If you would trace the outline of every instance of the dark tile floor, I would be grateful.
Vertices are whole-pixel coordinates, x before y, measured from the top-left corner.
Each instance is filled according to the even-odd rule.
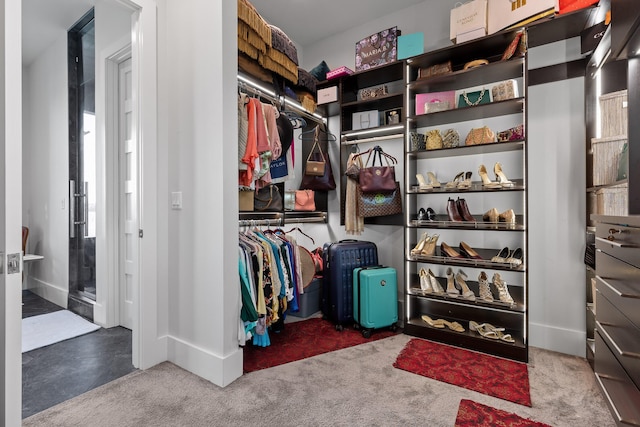
[[[131,331],[121,327],[106,329],[102,328],[94,332],[25,353],[22,357],[22,398],[22,418],[27,417],[76,396],[121,377],[135,370],[131,361],[132,343]],[[60,310],[61,308],[28,291],[23,291],[23,318]]]

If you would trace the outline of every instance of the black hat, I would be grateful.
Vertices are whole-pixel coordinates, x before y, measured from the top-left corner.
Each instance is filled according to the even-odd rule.
[[[284,114],[280,114],[277,120],[277,127],[282,147],[282,155],[286,154],[287,150],[290,148],[293,138],[293,127],[288,117]]]

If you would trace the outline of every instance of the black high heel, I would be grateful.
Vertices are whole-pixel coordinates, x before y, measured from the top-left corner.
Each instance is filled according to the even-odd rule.
[[[426,219],[429,221],[434,221],[436,216],[435,212],[432,208],[428,207],[426,211]]]
[[[510,251],[508,247],[503,247],[497,255],[491,258],[492,263],[493,262],[502,263],[507,263],[506,259],[510,256]]]
[[[505,259],[505,262],[511,264],[515,266],[519,266],[522,265],[523,259],[523,250],[520,248],[516,248],[510,256]]]

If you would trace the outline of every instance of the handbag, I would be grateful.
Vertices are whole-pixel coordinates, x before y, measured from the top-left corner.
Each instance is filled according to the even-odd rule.
[[[285,190],[284,203],[284,209],[290,211],[296,210],[295,209],[296,195],[296,191],[294,190],[287,190],[286,192]]]
[[[361,169],[359,176],[359,185],[362,191],[366,193],[385,191],[393,191],[395,188],[395,168],[393,165],[398,162],[394,157],[384,153],[381,147],[377,146],[370,151],[365,163],[365,167]],[[384,157],[387,164],[386,166],[382,166],[382,158]],[[378,158],[380,165],[376,167],[376,157]],[[369,164],[371,157],[373,151],[373,161]]]
[[[484,144],[488,143],[497,142],[495,134],[489,127],[485,126],[481,128],[473,128],[469,133],[466,138],[465,143],[467,146]]]
[[[416,151],[425,150],[426,148],[426,138],[424,134],[419,133],[415,132],[411,132],[410,135],[412,151]]]
[[[617,172],[617,181],[628,179],[628,167],[629,169],[628,160],[628,144],[629,143],[625,142],[621,151],[619,158]]]
[[[498,132],[497,136],[497,140],[501,142],[518,141],[524,139],[524,128],[523,124],[518,125],[518,126],[508,129],[504,131]]]
[[[249,190],[239,190],[239,211],[254,211],[254,192]]]
[[[311,152],[309,158],[313,161],[323,161],[325,164],[323,175],[312,175],[304,173],[299,189],[308,189],[318,191],[327,191],[336,189],[336,184],[334,178],[328,153],[321,151]],[[317,142],[319,147],[318,137],[319,131],[317,127],[314,137],[314,143]]]
[[[494,85],[491,90],[493,102],[502,101],[515,98],[518,96],[518,91],[517,86],[515,80],[507,80]]]
[[[467,93],[466,91],[459,95],[457,106],[459,108],[479,105],[489,103],[491,102],[489,90],[483,89],[479,91],[475,91]]]
[[[395,189],[391,191],[368,193],[363,191],[360,185],[357,186],[357,210],[358,216],[366,218],[369,217],[378,217],[394,215],[402,213],[402,204],[399,183],[395,182]]]
[[[442,142],[443,148],[452,148],[457,147],[459,146],[460,138],[459,133],[454,129],[447,129],[444,134],[442,138]]]
[[[271,184],[263,188],[256,190],[254,194],[254,210],[259,211],[283,211],[283,200],[277,185]]]
[[[452,73],[452,64],[451,60],[441,64],[437,64],[426,68],[419,68],[419,74],[418,79],[422,79]]]
[[[296,190],[294,196],[295,194],[295,211],[316,211],[315,200],[315,194],[313,190]]]
[[[318,142],[317,135],[318,128],[316,128],[316,134],[314,138],[314,142],[305,163],[305,174],[316,176],[323,176],[326,164],[322,150]],[[315,151],[316,147],[321,155],[321,160],[313,160],[312,156]]]
[[[439,130],[431,130],[427,132],[426,137],[426,150],[432,150],[439,149],[443,148],[443,140]]]

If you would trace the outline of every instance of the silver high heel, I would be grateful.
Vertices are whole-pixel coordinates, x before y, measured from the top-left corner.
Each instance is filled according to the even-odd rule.
[[[479,290],[479,296],[483,301],[492,302],[494,301],[494,299],[490,289],[490,285],[488,281],[488,277],[483,270],[478,276]]]
[[[430,280],[431,287],[433,292],[437,294],[445,294],[444,290],[440,284],[438,280],[430,269],[429,269],[427,273]]]
[[[432,288],[430,280],[427,271],[423,268],[421,268],[419,272],[420,284],[421,290],[426,293],[430,293],[432,292]]]
[[[446,271],[447,281],[447,288],[446,293],[451,296],[456,297],[458,297],[460,294],[454,283],[454,275],[453,271],[451,267],[448,267]]]
[[[494,286],[498,289],[499,295],[499,300],[506,303],[514,304],[514,300],[509,293],[508,289],[507,284],[501,277],[499,273],[495,273],[492,279]]]
[[[474,293],[469,288],[465,281],[467,275],[461,270],[459,270],[455,277],[456,284],[458,284],[462,291],[462,297],[467,300],[471,301],[475,301],[476,298]]]

